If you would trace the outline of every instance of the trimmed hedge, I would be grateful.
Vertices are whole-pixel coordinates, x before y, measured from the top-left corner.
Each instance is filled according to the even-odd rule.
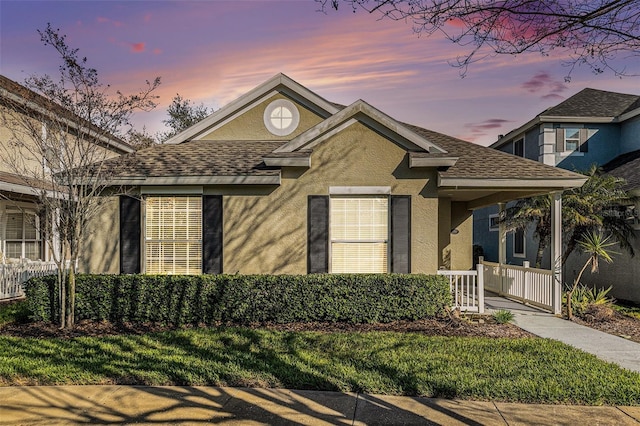
[[[188,276],[166,275],[78,275],[76,286],[76,320],[107,320],[115,323],[130,322],[152,322],[176,325],[234,323],[239,324],[273,322],[278,323],[321,321],[326,322],[369,323],[419,319],[440,315],[452,302],[447,278],[440,276],[401,274],[315,274],[309,275],[200,275]],[[33,321],[57,321],[57,277],[50,276],[32,279],[24,286]]]

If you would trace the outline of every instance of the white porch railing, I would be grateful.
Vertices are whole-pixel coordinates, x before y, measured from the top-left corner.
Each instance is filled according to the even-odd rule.
[[[463,312],[473,312],[484,313],[484,295],[483,274],[479,272],[482,265],[478,265],[478,270],[462,271],[438,270],[436,274],[447,276],[449,280],[450,288],[452,293],[454,308],[458,308]]]
[[[15,299],[24,297],[23,283],[33,277],[38,277],[55,274],[57,273],[57,265],[53,262],[29,261],[23,261],[18,263],[0,264],[0,301]]]
[[[524,266],[508,265],[490,262],[482,260],[478,265],[482,270],[485,288],[490,291],[551,312],[558,315],[561,311],[561,302],[558,296],[560,292],[558,288],[559,284],[554,278],[553,271],[533,268],[529,267],[529,262],[524,261]]]

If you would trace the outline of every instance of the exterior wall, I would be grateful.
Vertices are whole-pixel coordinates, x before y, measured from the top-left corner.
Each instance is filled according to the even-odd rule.
[[[499,213],[497,205],[492,206],[476,210],[473,213],[473,244],[480,246],[483,251],[485,260],[493,262],[498,262],[498,258],[499,254],[498,249],[499,237],[499,231],[489,231],[489,219],[491,215]]]
[[[540,130],[538,127],[534,127],[534,128],[526,133],[524,139],[524,147],[525,153],[524,157],[531,160],[538,161],[540,152],[539,140]]]
[[[87,229],[90,231],[85,235],[84,242],[81,248],[81,254],[79,262],[79,271],[82,272],[117,274],[120,270],[119,256],[120,250],[119,221],[119,198],[116,196],[110,196],[105,198],[104,202],[99,211],[92,219],[89,223]]]
[[[640,115],[621,124],[620,141],[620,154],[622,154],[638,150],[640,149]]]
[[[564,124],[556,127],[584,127],[589,130],[588,147],[588,151],[584,153],[575,152],[570,154],[564,153],[556,153],[556,166],[562,168],[569,170],[586,170],[593,164],[603,165],[621,154],[620,145],[621,132],[619,124],[589,124],[583,125],[573,124]]]
[[[640,231],[635,231],[636,237],[632,243],[636,256],[632,257],[625,252],[619,249],[613,249],[619,253],[612,256],[614,263],[599,262],[599,272],[591,274],[589,268],[584,272],[581,281],[585,285],[600,288],[605,288],[612,287],[609,295],[620,300],[631,301],[640,304],[640,261],[637,259],[640,254]],[[564,275],[566,283],[572,283],[586,260],[586,256],[573,253],[566,262]]]
[[[329,186],[390,186],[393,195],[411,195],[411,273],[434,273],[440,264],[438,231],[438,216],[437,177],[435,169],[431,171],[409,169],[406,151],[358,122],[315,147],[311,159],[312,165],[310,169],[283,169],[281,186],[269,189],[241,188],[235,191],[227,188],[223,201],[223,271],[227,273],[255,273],[304,274],[307,270],[307,195],[329,195]],[[464,220],[461,231],[469,233],[467,240],[471,238],[471,226]],[[456,248],[463,240],[462,234],[451,246]]]
[[[292,139],[322,121],[322,118],[317,115],[300,104],[280,94],[271,97],[237,117],[228,123],[200,138],[204,140],[278,140],[287,141]],[[289,135],[283,136],[275,136],[265,128],[263,116],[265,109],[270,103],[277,99],[286,99],[294,103],[298,110],[300,115],[300,121],[298,126],[294,132]]]

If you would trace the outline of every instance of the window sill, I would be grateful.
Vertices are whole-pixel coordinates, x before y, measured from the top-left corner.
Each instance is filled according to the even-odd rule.
[[[567,151],[558,153],[561,157],[570,157],[568,156],[580,157],[584,156],[585,153],[583,152],[571,151]]]

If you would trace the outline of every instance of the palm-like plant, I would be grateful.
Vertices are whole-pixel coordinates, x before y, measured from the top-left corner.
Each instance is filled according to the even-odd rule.
[[[612,240],[617,243],[632,256],[635,254],[631,242],[635,237],[632,227],[620,213],[620,209],[635,202],[635,198],[628,194],[623,188],[624,180],[603,173],[594,165],[587,171],[582,173],[589,177],[582,187],[565,191],[562,196],[562,227],[564,234],[565,249],[562,256],[563,263],[576,248],[582,235],[589,232],[598,232],[603,231],[610,235]],[[536,258],[536,267],[540,267],[543,253],[550,243],[551,229],[551,195],[543,195],[517,201],[515,205],[507,209],[506,222],[507,230],[523,229],[531,223],[535,223],[535,235],[538,241],[538,248]]]
[[[602,260],[610,264],[613,260],[611,256],[617,253],[609,249],[617,243],[610,240],[610,235],[604,236],[598,232],[586,232],[577,241],[576,245],[582,253],[587,254],[588,258],[574,281],[573,286],[566,292],[567,308],[567,314],[570,321],[573,317],[572,298],[584,272],[590,265],[591,269],[591,273],[597,272],[599,268],[599,261]]]

